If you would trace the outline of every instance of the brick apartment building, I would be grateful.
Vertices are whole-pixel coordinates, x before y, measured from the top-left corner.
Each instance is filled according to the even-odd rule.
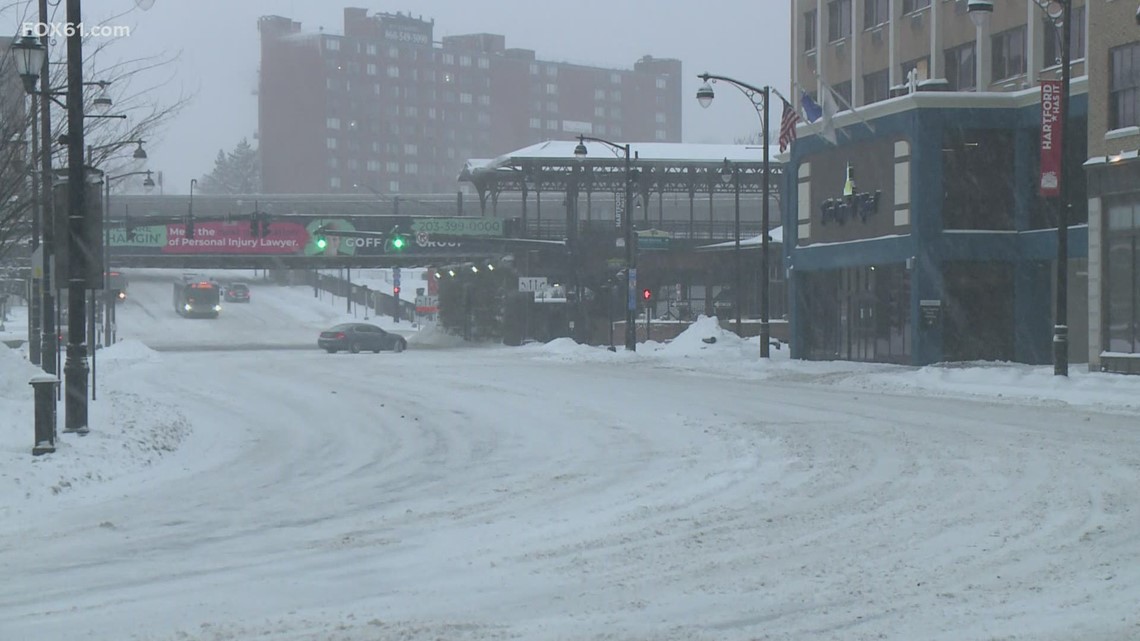
[[[304,32],[301,24],[283,16],[267,16],[260,18],[261,54],[259,97],[259,134],[264,190],[270,193],[443,193],[457,190],[457,177],[468,158],[491,157],[544,140],[567,139],[583,132],[617,141],[681,141],[681,61],[643,57],[630,70],[601,68],[538,59],[534,50],[507,48],[504,35],[476,34],[434,38],[434,21],[401,13],[369,13],[363,8],[344,8],[344,35]]]

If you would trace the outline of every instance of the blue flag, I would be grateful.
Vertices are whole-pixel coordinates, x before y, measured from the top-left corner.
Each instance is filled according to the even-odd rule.
[[[816,103],[806,91],[801,91],[801,104],[807,121],[813,123],[818,120],[823,116],[823,109],[820,105]]]

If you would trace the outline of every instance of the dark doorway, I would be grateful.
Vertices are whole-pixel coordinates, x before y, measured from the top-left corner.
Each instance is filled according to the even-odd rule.
[[[944,358],[949,361],[973,361],[977,360],[1012,361],[1014,357],[1014,309],[1013,266],[1007,263],[995,262],[947,262],[943,269],[947,301],[944,343]]]

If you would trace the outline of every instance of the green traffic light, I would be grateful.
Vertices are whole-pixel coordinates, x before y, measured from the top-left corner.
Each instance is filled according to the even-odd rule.
[[[316,247],[321,250],[325,249],[327,245],[327,241],[325,237],[321,236],[316,238]]]
[[[405,242],[402,236],[396,236],[392,241],[392,245],[394,249],[399,250],[403,249]]]

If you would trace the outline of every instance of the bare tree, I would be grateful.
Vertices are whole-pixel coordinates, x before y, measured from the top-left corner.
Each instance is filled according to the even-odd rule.
[[[87,38],[84,43],[84,76],[87,82],[106,82],[104,89],[89,85],[84,93],[86,114],[99,114],[92,102],[104,92],[113,101],[109,114],[122,115],[126,118],[91,118],[85,121],[85,143],[93,149],[89,164],[111,175],[140,170],[142,161],[133,158],[134,146],[117,144],[133,140],[156,141],[167,123],[187,105],[191,97],[184,92],[171,102],[158,100],[159,90],[174,81],[173,64],[180,55],[166,53],[109,63],[110,53],[106,50],[114,41],[106,38]],[[0,49],[0,78],[9,82],[0,88],[0,263],[30,238],[33,198],[39,197],[31,191],[31,172],[40,170],[40,159],[31,157],[32,114],[25,106],[25,95],[14,68],[15,61],[5,42]],[[60,169],[68,166],[67,147],[58,142],[67,129],[66,113],[61,104],[41,98],[40,106],[52,109],[51,148],[39,152],[51,154],[53,168]],[[49,46],[50,87],[66,88],[66,42],[54,39]],[[14,3],[0,8],[0,15],[17,6],[26,10],[28,3]]]

